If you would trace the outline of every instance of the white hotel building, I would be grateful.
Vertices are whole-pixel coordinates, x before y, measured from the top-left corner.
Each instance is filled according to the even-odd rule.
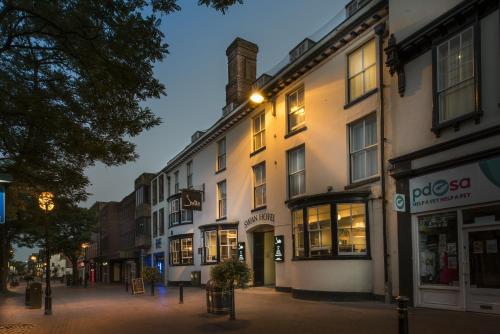
[[[190,144],[167,163],[152,181],[152,237],[151,248],[152,264],[162,268],[165,282],[171,284],[191,281],[191,272],[200,272],[202,285],[208,281],[212,265],[236,255],[240,245],[244,253],[244,259],[253,271],[253,285],[275,286],[277,290],[291,291],[295,297],[356,299],[380,297],[384,295],[387,276],[384,258],[383,179],[381,136],[381,117],[384,106],[380,88],[381,71],[388,72],[381,58],[388,36],[385,22],[388,17],[388,2],[381,0],[368,1],[354,1],[347,5],[345,18],[335,28],[316,40],[306,39],[290,52],[288,63],[272,75],[264,74],[256,78],[257,45],[237,37],[228,48],[228,83],[226,87],[226,104],[221,118],[207,130],[194,133]],[[180,210],[180,190],[186,188],[203,191],[202,211]],[[275,261],[273,254],[275,237],[284,241],[283,261]],[[260,104],[249,101],[249,95],[256,88],[266,99]]]

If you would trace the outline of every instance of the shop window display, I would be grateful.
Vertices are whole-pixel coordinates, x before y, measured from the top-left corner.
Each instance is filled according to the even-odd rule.
[[[420,284],[427,284],[442,285],[459,286],[458,246],[457,221],[456,212],[449,212],[422,216],[418,217],[419,256]]]

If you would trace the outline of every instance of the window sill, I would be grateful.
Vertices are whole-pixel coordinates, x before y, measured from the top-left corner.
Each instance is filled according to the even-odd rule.
[[[435,121],[431,130],[438,138],[440,136],[440,132],[444,129],[450,128],[454,128],[454,131],[459,131],[461,123],[471,120],[474,120],[475,124],[479,124],[482,115],[482,111],[476,111],[469,113],[447,121],[439,123]]]
[[[216,218],[218,219],[214,220],[218,222],[219,221],[226,220],[227,218],[227,216],[223,216],[225,217]]]
[[[216,265],[220,262],[218,260],[217,262],[203,263],[200,264],[203,266]]]
[[[188,264],[170,264],[171,267],[183,267],[190,266],[194,266],[194,264],[192,263]]]
[[[218,174],[223,172],[227,169],[225,168],[221,168],[223,169],[216,170],[215,173],[216,174]]]
[[[348,109],[354,105],[366,99],[372,95],[378,92],[378,88],[374,88],[363,95],[359,97],[358,97],[344,105],[344,110]]]
[[[349,190],[357,188],[361,186],[369,184],[380,181],[380,176],[376,176],[374,177],[370,177],[370,178],[354,182],[344,187],[345,190]]]
[[[258,211],[259,211],[267,209],[267,205],[263,205],[265,206],[261,206],[256,208],[251,209],[251,213]]]
[[[251,157],[265,150],[266,148],[266,146],[264,146],[256,150],[251,153],[250,152],[250,157]]]
[[[298,129],[288,132],[284,137],[286,139],[295,135],[306,130],[307,130],[307,126],[304,125],[304,126]]]
[[[194,223],[192,222],[182,222],[184,223],[179,223],[171,225],[168,226],[169,229],[175,227],[185,225],[189,225]]]
[[[308,257],[294,257],[293,256],[292,261],[305,261],[326,260],[371,260],[371,256],[367,255],[331,255],[333,256],[328,256]]]

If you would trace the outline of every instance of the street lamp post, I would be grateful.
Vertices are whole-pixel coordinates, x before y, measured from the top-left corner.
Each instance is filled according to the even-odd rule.
[[[52,315],[52,301],[50,281],[50,256],[49,233],[48,216],[49,212],[54,209],[54,195],[50,192],[42,192],[38,199],[39,203],[39,207],[44,210],[45,238],[45,258],[46,262],[45,271],[46,278],[45,301],[45,315]]]

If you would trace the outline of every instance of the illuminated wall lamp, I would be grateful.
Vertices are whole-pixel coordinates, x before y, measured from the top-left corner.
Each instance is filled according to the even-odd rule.
[[[262,103],[264,101],[264,97],[261,93],[256,91],[255,93],[254,91],[250,97],[250,100],[255,103],[258,104]]]

